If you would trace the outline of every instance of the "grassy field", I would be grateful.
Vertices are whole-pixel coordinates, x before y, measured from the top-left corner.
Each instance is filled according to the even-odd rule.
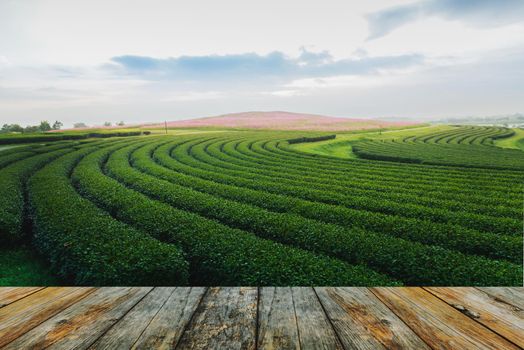
[[[453,127],[446,125],[422,125],[398,130],[392,129],[378,131],[374,130],[355,132],[337,133],[336,140],[331,140],[312,143],[302,143],[291,145],[291,148],[302,152],[348,159],[351,158],[358,158],[352,151],[351,145],[357,141],[366,140],[370,139],[375,140],[401,138],[413,135],[424,135],[432,133],[451,129]]]
[[[292,138],[323,136],[330,133],[287,131],[238,131],[185,129],[169,130],[168,135],[152,134],[147,136],[102,138],[36,144],[0,151],[0,242],[4,250],[0,268],[0,284],[30,284],[57,279],[67,284],[129,285],[522,285],[522,187],[524,176],[519,161],[520,150],[497,147],[498,140],[514,137],[508,129],[441,126],[426,126],[412,129],[338,134],[334,140],[289,144]],[[453,157],[440,159],[442,150]],[[28,241],[33,250],[20,243]]]
[[[498,147],[495,143],[499,140],[513,139],[518,133],[514,130],[502,127],[454,126],[452,128],[419,135],[412,135],[390,139],[368,139],[355,142],[352,149],[359,157],[368,159],[406,162],[413,163],[457,166],[479,168],[494,168],[506,170],[517,170],[524,171],[524,157],[520,149]],[[520,141],[512,141],[513,144]]]
[[[514,135],[510,137],[497,140],[494,141],[495,145],[499,147],[517,149],[524,150],[524,129],[517,128],[512,130],[516,131]]]
[[[0,248],[0,286],[42,286],[59,285],[60,281],[54,276],[50,270],[49,264],[41,257],[36,254],[32,248],[21,245],[16,248]]]

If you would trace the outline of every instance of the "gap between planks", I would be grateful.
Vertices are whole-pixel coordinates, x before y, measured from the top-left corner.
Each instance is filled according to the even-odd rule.
[[[158,287],[154,288],[105,288],[93,289],[76,300],[71,300],[45,317],[38,318],[7,344],[8,348],[26,345],[51,345],[61,349],[67,346],[95,349],[108,349],[117,344],[128,344],[123,348],[204,348],[210,346],[235,349],[280,348],[298,349],[303,348],[334,349],[436,348],[450,349],[464,347],[482,346],[489,349],[515,349],[522,345],[522,309],[516,305],[523,291],[518,289],[460,288],[412,288],[300,287],[244,287],[224,288]],[[29,302],[52,288],[0,290],[0,302],[10,300],[4,310]],[[82,320],[82,314],[108,300],[114,300],[116,306],[104,309],[100,323],[91,320],[85,324],[69,320]],[[72,339],[65,334],[49,343],[48,335],[65,325],[80,332],[85,339]],[[473,296],[484,298],[485,302],[479,306],[471,303]],[[509,322],[504,322],[504,312],[510,312]],[[136,294],[129,301],[125,298],[130,294]],[[465,313],[460,305],[470,311]]]

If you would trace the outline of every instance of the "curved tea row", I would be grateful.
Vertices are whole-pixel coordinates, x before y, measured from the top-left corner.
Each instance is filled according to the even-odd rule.
[[[497,127],[464,126],[423,136],[409,136],[401,139],[381,140],[371,140],[356,142],[353,146],[353,152],[362,158],[379,160],[459,166],[463,167],[486,168],[517,170],[524,170],[524,155],[522,151],[517,149],[505,149],[493,146],[493,140],[510,137],[516,133],[510,129]]]
[[[4,191],[0,204],[0,238],[4,244],[14,244],[25,234],[31,234],[35,247],[48,258],[57,274],[76,284],[307,285],[517,285],[522,283],[521,193],[523,176],[521,171],[492,169],[480,172],[475,169],[361,160],[345,160],[301,154],[288,146],[289,134],[274,132],[231,132],[168,137],[144,137],[86,142],[71,142],[0,152],[0,183]]]

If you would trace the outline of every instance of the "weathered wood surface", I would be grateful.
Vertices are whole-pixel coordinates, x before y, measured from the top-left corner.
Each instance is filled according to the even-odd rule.
[[[94,291],[90,288],[82,288],[50,287],[29,295],[26,297],[1,309],[0,310],[0,348],[62,311],[68,307],[78,302],[84,297]]]
[[[202,299],[206,289],[201,287],[191,288],[180,287],[176,289],[164,305],[145,330],[133,347],[135,349],[171,349],[175,347],[179,341],[186,327]]]
[[[492,296],[496,298],[497,300],[519,308],[524,311],[524,288],[516,287],[509,287],[505,288],[497,287],[484,287],[479,289]]]
[[[524,310],[509,304],[502,302],[480,290],[473,288],[452,288],[426,288],[432,293],[451,306],[511,341],[521,347],[524,347]]]
[[[300,349],[298,328],[291,287],[283,287],[279,288],[273,287],[264,287],[260,289],[258,312],[258,347],[266,349]]]
[[[47,288],[0,288],[0,349],[267,349],[523,349],[524,340],[523,288],[359,288],[253,287],[215,288],[193,287],[130,287],[104,288],[51,287]]]
[[[201,302],[176,349],[255,349],[256,321],[258,298],[258,288],[244,287],[233,287],[231,288],[210,288]]]
[[[292,290],[300,336],[300,340],[302,348],[307,349],[342,349],[337,336],[328,319],[320,302],[313,289],[309,288],[293,287]]]
[[[21,288],[13,287],[7,287],[3,288],[0,288],[0,308],[7,306],[11,303],[23,298],[39,290],[43,289],[43,287],[19,287]]]
[[[428,348],[426,344],[389,309],[374,296],[369,290],[360,288],[323,288],[318,291],[320,299],[336,330],[346,348],[355,349],[399,349],[403,348],[423,350]]]
[[[86,348],[95,341],[132,308],[138,301],[144,297],[151,288],[117,288],[99,289],[87,297],[44,322],[9,344],[5,349],[41,349],[45,348],[64,349]]]
[[[432,348],[443,349],[517,349],[519,348],[498,335],[475,320],[462,313],[433,295],[418,287],[392,288],[372,288],[373,292],[422,339]]]

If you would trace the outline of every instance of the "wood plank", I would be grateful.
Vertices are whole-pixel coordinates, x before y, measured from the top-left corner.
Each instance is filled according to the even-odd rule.
[[[514,343],[524,348],[524,311],[517,307],[498,301],[488,294],[478,289],[469,287],[455,288],[450,288],[435,287],[431,288],[424,288],[467,316],[479,322]]]
[[[157,349],[161,350],[174,349],[181,337],[185,329],[198,306],[201,301],[206,289],[202,287],[177,287],[163,306],[144,331],[136,343],[131,347],[134,349]]]
[[[4,346],[13,341],[17,338],[55,315],[93,292],[93,288],[50,287],[38,291],[5,307],[0,310],[0,347]]]
[[[514,306],[520,308],[518,309],[524,310],[524,287],[482,287],[477,289],[479,289],[488,294],[494,297],[497,301],[506,303]]]
[[[307,287],[293,287],[292,290],[295,310],[299,332],[300,343],[302,348],[307,349],[343,349],[334,330],[313,288]]]
[[[258,348],[263,349],[300,349],[300,345],[298,333],[298,328],[293,301],[293,294],[290,287],[264,287],[260,289],[258,312]]]
[[[4,307],[31,294],[32,294],[44,288],[45,287],[2,287],[0,290],[0,308]]]
[[[5,349],[40,349],[44,348],[57,349],[86,349],[143,298],[152,288],[141,288],[118,287],[114,288],[99,288],[85,298],[26,333],[8,345]]]
[[[94,344],[89,348],[96,349],[113,349],[117,348],[128,349],[135,343],[151,321],[174,291],[174,287],[158,287],[154,289],[145,297],[129,312],[113,326]]]
[[[257,302],[258,293],[257,288],[247,287],[232,287],[230,288],[210,288],[197,309],[193,318],[184,333],[177,349],[255,349]]]
[[[373,293],[412,329],[422,339],[433,348],[442,349],[491,349],[495,350],[508,349],[516,349],[518,347],[476,322],[421,288],[415,287],[393,288],[383,288],[372,288]]]
[[[366,288],[347,287],[349,288],[316,288],[317,292],[326,312],[342,342],[346,348],[359,349],[430,349],[427,345],[371,292]]]

